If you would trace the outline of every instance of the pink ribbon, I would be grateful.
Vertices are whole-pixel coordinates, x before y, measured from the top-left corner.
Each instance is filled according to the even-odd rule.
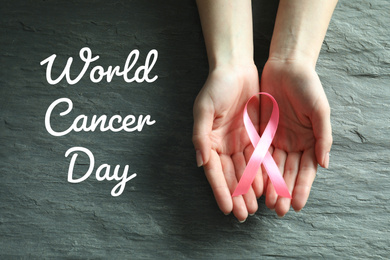
[[[264,92],[260,92],[251,97],[247,102],[244,109],[243,118],[245,127],[252,144],[255,149],[235,190],[232,197],[244,194],[248,192],[262,162],[278,196],[292,198],[289,192],[286,184],[272,156],[268,151],[276,132],[279,119],[279,108],[275,99],[269,94]],[[259,94],[268,96],[273,101],[273,108],[270,119],[261,137],[260,137],[251,121],[247,112],[247,106],[252,98]]]

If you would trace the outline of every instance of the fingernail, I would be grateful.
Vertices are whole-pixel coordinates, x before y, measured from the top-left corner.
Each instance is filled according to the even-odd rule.
[[[326,152],[324,163],[325,168],[328,169],[329,165],[329,159],[330,161],[329,155],[329,151],[327,154]]]
[[[197,166],[200,167],[203,165],[203,161],[201,152],[198,150],[196,150],[196,154]]]
[[[253,213],[249,214],[249,216],[254,216],[255,214],[256,213]]]
[[[230,215],[230,211],[229,213],[225,213],[223,212],[225,216],[226,216]]]
[[[247,220],[245,219],[241,221],[239,220],[240,225],[241,224],[243,223]]]

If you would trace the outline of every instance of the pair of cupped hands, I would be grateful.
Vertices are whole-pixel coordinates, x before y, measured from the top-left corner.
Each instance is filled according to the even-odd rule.
[[[330,120],[330,107],[319,78],[314,67],[300,61],[294,61],[268,60],[264,67],[260,81],[258,70],[254,63],[237,65],[231,64],[218,67],[209,71],[209,75],[194,104],[194,117],[193,140],[198,166],[203,166],[208,181],[213,191],[217,204],[223,213],[228,214],[232,212],[240,222],[244,222],[249,215],[254,215],[258,208],[258,198],[265,194],[265,202],[268,208],[276,211],[278,216],[284,216],[289,210],[291,206],[296,211],[300,211],[306,204],[317,170],[317,164],[328,169],[329,161],[329,153],[332,143],[332,138]],[[263,167],[259,169],[250,189],[246,194],[234,197],[231,195],[235,189],[254,150],[247,133],[243,121],[243,110],[248,99],[259,92],[267,92],[275,98],[279,106],[280,114],[278,129],[269,150],[273,157],[289,189],[292,199],[278,196]],[[272,110],[272,101],[267,97],[257,96],[248,104],[248,113],[253,123],[260,135],[267,124]]]

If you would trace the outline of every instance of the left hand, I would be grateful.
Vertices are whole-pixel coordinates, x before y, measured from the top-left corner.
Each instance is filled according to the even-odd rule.
[[[314,68],[307,63],[296,60],[289,61],[269,60],[264,67],[261,80],[261,91],[271,94],[277,100],[280,110],[279,125],[271,149],[273,157],[281,172],[292,195],[292,199],[278,197],[270,181],[268,181],[266,193],[266,204],[270,209],[274,209],[279,216],[283,216],[288,212],[291,204],[295,211],[300,211],[306,203],[317,171],[317,164],[327,168],[329,163],[329,153],[332,141],[330,118],[330,107],[318,76]],[[269,120],[272,107],[271,100],[261,97],[260,126],[262,131]]]

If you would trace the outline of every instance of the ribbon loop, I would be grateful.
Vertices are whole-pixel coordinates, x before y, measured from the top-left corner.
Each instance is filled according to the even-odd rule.
[[[252,183],[261,164],[263,163],[267,173],[274,187],[276,192],[280,196],[292,199],[286,184],[272,156],[268,151],[276,132],[279,119],[279,108],[275,99],[269,94],[264,92],[260,92],[251,97],[246,103],[243,114],[243,119],[245,127],[252,144],[255,149],[234,192],[233,191],[232,197],[246,194],[249,190]],[[261,137],[258,134],[247,112],[247,106],[251,99],[259,94],[268,96],[273,101],[273,109],[268,123]]]

